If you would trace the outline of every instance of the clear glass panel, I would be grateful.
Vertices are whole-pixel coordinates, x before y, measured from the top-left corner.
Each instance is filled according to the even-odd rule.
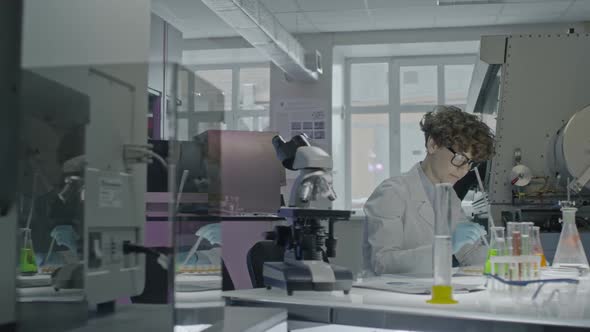
[[[351,65],[350,74],[350,105],[358,107],[375,106],[383,106],[389,104],[389,81],[388,79],[389,67],[388,63],[356,63]]]
[[[258,119],[258,130],[261,131],[269,131],[270,129],[270,117],[268,116],[259,116]]]
[[[238,117],[237,123],[236,126],[236,130],[248,131],[252,131],[255,130],[254,125],[254,117]]]
[[[437,93],[437,66],[402,66],[400,69],[400,105],[435,105],[437,102],[438,91]]]
[[[400,141],[401,139],[400,148],[400,171],[403,173],[409,171],[414,164],[423,160],[426,155],[425,141],[423,132],[420,130],[419,123],[425,113],[400,113]]]
[[[389,155],[389,118],[388,114],[352,114],[351,121],[351,153],[350,164],[352,177],[351,181],[352,203],[352,208],[361,208],[377,185],[389,177]]]
[[[239,74],[239,108],[242,110],[268,110],[270,101],[270,67],[254,67],[252,68],[241,68]]]
[[[197,125],[197,129],[195,135],[201,134],[209,130],[227,130],[228,128],[227,124],[224,122],[208,122],[202,121],[204,122],[198,122]]]
[[[177,134],[178,140],[183,141],[188,141],[190,136],[189,135],[189,120],[187,119],[178,119],[177,122]]]
[[[190,102],[191,95],[194,94],[190,90],[190,81],[193,77],[194,74],[191,71],[183,69],[185,70],[179,70],[178,75],[178,106],[177,110],[180,112],[185,112],[189,110]]]
[[[445,97],[445,104],[456,105],[463,105],[467,103],[467,99],[468,91],[471,80],[474,65],[444,65]]]
[[[196,71],[195,85],[195,89],[194,93],[195,97],[195,111],[230,111],[232,106],[232,69],[221,69],[219,70],[200,70]]]
[[[105,107],[127,105],[129,95],[119,94],[121,86],[101,76],[83,75],[74,79],[75,73],[88,72],[89,67],[48,67],[22,70],[20,81],[20,146],[17,154],[19,166],[16,215],[19,231],[16,236],[17,260],[16,264],[17,278],[17,299],[22,317],[32,317],[40,312],[54,308],[64,312],[65,325],[78,324],[84,312],[74,308],[86,305],[86,294],[95,298],[96,294],[85,293],[85,266],[91,272],[103,270],[102,261],[90,252],[85,263],[85,241],[96,240],[97,233],[94,228],[98,219],[91,214],[85,219],[85,209],[98,213],[106,210],[96,201],[97,176],[120,182],[122,186],[126,185],[125,177],[105,171],[106,162],[99,162],[96,158],[107,149],[121,142],[116,139],[104,139],[97,135],[99,128],[104,126],[102,132],[108,134],[122,134],[119,130],[129,130],[129,112],[121,115],[117,126],[110,125],[114,120],[112,112],[92,113],[92,106],[103,111]],[[28,330],[42,329],[42,320],[30,320],[19,321],[19,329]],[[89,278],[89,287],[96,287],[96,280]],[[5,271],[15,271],[14,266],[4,266]],[[79,90],[79,86],[90,86],[95,89],[85,89]],[[92,67],[98,72],[107,66]],[[129,203],[122,197],[117,204]],[[85,166],[99,167],[90,171]],[[106,229],[116,233],[114,227]],[[114,294],[105,291],[107,297]]]

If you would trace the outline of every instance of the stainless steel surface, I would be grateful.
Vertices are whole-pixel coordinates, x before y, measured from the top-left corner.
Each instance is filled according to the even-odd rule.
[[[488,65],[488,72],[484,80],[488,84],[482,84],[480,80],[472,81],[468,104],[473,106],[472,112],[481,114],[482,119],[496,131],[496,153],[488,166],[489,175],[486,184],[491,204],[492,215],[497,224],[513,220],[533,221],[542,227],[542,231],[558,231],[558,224],[555,215],[558,211],[558,202],[566,199],[566,179],[571,176],[560,160],[567,158],[556,153],[557,134],[573,115],[590,104],[590,97],[584,87],[590,84],[590,59],[586,56],[590,50],[590,33],[573,33],[569,34],[533,34],[504,36],[504,45],[499,38],[482,38],[480,57],[484,68]],[[530,183],[526,183],[529,177],[528,172],[522,172],[523,178],[513,185],[511,173],[517,163],[530,169]],[[573,197],[579,205],[590,199],[590,191],[586,190]],[[577,158],[590,158],[590,154],[580,150],[584,144],[568,144],[577,148]],[[585,142],[590,137],[580,130],[575,135],[577,141]],[[519,154],[520,161],[515,161],[515,153]],[[496,71],[494,75],[489,70],[495,66]],[[587,211],[581,211],[580,215],[586,215]],[[500,55],[503,51],[504,59]]]
[[[505,63],[502,67],[501,95],[500,106],[498,110],[496,132],[497,137],[496,152],[492,163],[490,185],[490,197],[492,204],[511,204],[512,190],[508,175],[514,164],[514,151],[519,148],[522,152],[522,163],[531,169],[533,177],[555,177],[548,170],[547,151],[552,137],[571,116],[590,104],[590,98],[585,87],[590,84],[590,75],[581,74],[590,67],[590,34],[561,35],[516,35],[508,36]]]

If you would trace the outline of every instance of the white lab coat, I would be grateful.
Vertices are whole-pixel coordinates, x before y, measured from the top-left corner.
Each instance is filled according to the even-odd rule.
[[[430,201],[427,196],[421,180],[418,167],[422,167],[418,163],[409,172],[397,177],[393,177],[386,180],[377,187],[364,206],[366,217],[364,232],[363,252],[365,269],[376,274],[393,273],[432,273],[432,260],[434,232],[434,211]],[[462,266],[483,264],[487,255],[485,248],[478,244],[464,246],[455,256]],[[467,217],[463,213],[461,209],[461,202],[453,190],[452,199],[453,232],[458,223],[467,221]]]

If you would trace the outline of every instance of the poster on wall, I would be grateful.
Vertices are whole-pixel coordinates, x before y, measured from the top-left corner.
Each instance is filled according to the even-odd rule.
[[[321,105],[321,101],[312,99],[292,99],[279,102],[280,109],[277,113],[277,128],[281,135],[286,140],[290,140],[293,136],[304,133],[311,138],[312,144],[321,148],[327,152],[330,152],[328,136],[329,137],[327,120],[327,115],[324,109]]]

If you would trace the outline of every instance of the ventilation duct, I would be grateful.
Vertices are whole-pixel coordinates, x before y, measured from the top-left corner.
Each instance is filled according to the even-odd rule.
[[[261,52],[267,55],[272,62],[284,71],[289,78],[298,81],[316,81],[322,72],[320,53],[316,50],[308,55],[299,42],[287,31],[281,25],[271,12],[258,0],[201,0],[205,4],[253,46]]]

